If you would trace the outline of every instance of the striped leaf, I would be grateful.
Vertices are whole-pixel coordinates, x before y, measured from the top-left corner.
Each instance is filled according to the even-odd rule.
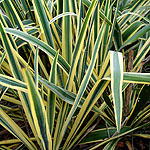
[[[7,87],[18,90],[25,92],[27,92],[25,83],[21,81],[11,77],[4,75],[0,74],[0,84]]]
[[[122,114],[123,103],[122,100],[122,91],[123,75],[123,58],[121,53],[117,52],[110,51],[110,60],[111,76],[111,87],[113,100],[114,106],[115,117],[117,129],[117,130],[119,133],[121,128]]]
[[[35,75],[35,79],[34,77],[36,87],[38,88],[38,48],[36,48],[35,56],[34,61],[34,65]]]
[[[11,118],[0,108],[0,124],[15,136],[25,144],[26,146],[27,147],[32,150],[36,150],[37,149],[33,142],[32,142],[24,132]]]
[[[144,35],[146,32],[150,31],[150,25],[148,24],[146,25],[142,28],[142,29],[137,32],[131,37],[121,46],[119,50],[120,50],[125,46],[134,42]]]
[[[53,60],[57,52],[51,47],[42,41],[29,34],[19,31],[14,29],[6,28],[6,32],[10,34],[12,34],[19,37],[20,38],[31,43],[36,46],[42,50],[49,56],[50,56]],[[61,68],[67,73],[69,73],[69,70],[70,68],[68,64],[62,56],[58,55],[58,63]]]
[[[81,144],[83,144],[95,142],[99,142],[105,140],[103,139],[108,139],[109,137],[108,138],[108,133],[107,133],[108,131],[111,138],[116,131],[116,128],[112,127],[111,127],[109,128],[108,129],[108,130],[105,128],[94,130],[90,133],[88,134],[90,135],[86,135],[88,136],[84,138],[81,142]],[[122,128],[120,132],[123,133],[131,129],[130,127],[126,126],[123,128]]]
[[[49,90],[48,92],[47,105],[47,114],[49,126],[51,134],[53,133],[54,126],[55,114],[56,100],[56,96],[54,92],[53,94],[53,92]],[[49,81],[55,85],[57,82],[56,74],[57,72],[57,65],[58,53],[57,53],[54,59],[51,70],[50,75]]]
[[[76,44],[73,55],[71,66],[69,75],[66,86],[67,87],[65,88],[70,90],[72,87],[72,81],[74,78],[75,72],[76,74],[76,69],[79,58],[83,47],[83,44],[86,33],[88,26],[88,22],[89,24],[90,18],[91,16],[94,11],[97,4],[97,0],[93,0],[88,10],[84,23],[81,30],[77,41]]]
[[[108,86],[109,82],[104,82],[100,80],[98,80],[95,84],[94,86],[87,97],[75,121],[72,129],[66,141],[65,146],[68,144],[69,145],[77,132],[80,128],[80,127],[88,114],[89,113],[91,109],[99,98],[103,93],[107,86]],[[103,66],[104,71],[104,73],[108,62],[107,60]],[[95,47],[96,49],[96,44]],[[99,35],[101,35],[100,33]]]
[[[120,139],[119,137],[118,139],[110,142],[105,146],[103,150],[109,150],[107,149],[111,150],[115,150],[115,148]]]
[[[146,139],[150,139],[150,135],[148,134],[133,134],[132,136],[145,138]]]
[[[89,67],[82,81],[77,95],[73,106],[70,111],[68,116],[62,129],[61,135],[64,136],[64,134],[71,119],[71,118],[73,115],[78,105],[83,94],[90,79],[95,63],[99,48],[101,43],[103,31],[103,26],[104,28],[103,24],[99,32],[99,34],[96,41],[94,48],[93,53]]]
[[[115,140],[128,134],[132,133],[132,132],[142,128],[146,127],[150,125],[150,122],[147,123],[142,125],[135,128],[129,130],[116,136],[110,138],[105,140],[99,144],[90,149],[90,150],[94,150],[99,147],[113,140]]]
[[[54,47],[53,39],[52,38],[51,31],[49,26],[48,19],[45,12],[42,2],[44,0],[33,0],[33,4],[35,11],[37,15],[38,20],[43,34],[44,34],[45,40],[51,47]]]
[[[131,83],[144,84],[150,84],[150,73],[143,73],[129,72],[123,72],[123,82],[127,83]],[[111,80],[111,76],[109,76],[102,79],[108,80]]]
[[[70,16],[76,16],[78,15],[72,12],[65,12],[56,16],[50,20],[49,24],[51,24],[57,20],[63,17]]]
[[[65,16],[64,18],[63,16],[62,31],[62,39],[63,37],[62,46],[62,55],[68,63],[69,64],[71,64],[72,58],[72,30],[71,17],[69,16]],[[70,5],[71,1],[67,0],[63,0],[63,13],[71,11],[70,10]]]
[[[19,63],[17,57],[15,57],[15,53],[12,51],[15,51],[6,33],[3,25],[0,20],[0,22],[1,38],[3,42],[5,50],[6,50],[6,53],[8,57],[8,59],[10,66],[12,72],[15,78],[22,81],[23,79],[23,77],[20,64]],[[33,125],[33,117],[34,116],[30,115],[31,111],[31,107],[29,106],[29,102],[26,94],[22,92],[18,91],[19,96],[21,100],[23,106],[27,117],[28,119],[33,132],[33,133],[35,136],[38,142],[39,142],[39,141],[35,133],[35,129]]]
[[[31,113],[33,117],[34,127],[35,125],[36,132],[41,142],[42,146],[44,150],[51,150],[52,148],[52,140],[50,134],[46,112],[44,105],[44,104],[40,95],[30,74],[28,70],[27,69],[23,69],[23,72],[26,83],[27,83],[28,95],[30,101],[29,104],[32,109],[31,108]]]

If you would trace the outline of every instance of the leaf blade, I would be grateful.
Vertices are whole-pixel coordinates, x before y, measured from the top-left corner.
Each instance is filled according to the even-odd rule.
[[[36,132],[41,141],[42,146],[44,150],[52,149],[52,143],[50,133],[48,126],[48,123],[46,113],[44,106],[44,104],[38,91],[30,74],[27,69],[23,69],[23,72],[25,80],[27,84],[29,100],[30,100],[31,113],[33,117],[33,121],[35,126]]]
[[[123,104],[122,103],[122,91],[123,75],[123,61],[122,54],[120,53],[115,52],[111,51],[110,52],[110,60],[111,76],[111,86],[113,101],[114,105],[115,117],[117,129],[118,132],[120,132],[121,127],[122,111]]]

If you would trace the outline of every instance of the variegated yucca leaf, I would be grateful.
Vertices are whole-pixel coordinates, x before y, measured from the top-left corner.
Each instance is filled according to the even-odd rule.
[[[44,4],[43,0],[33,0],[33,4],[35,11],[36,14],[39,22],[41,31],[44,36],[44,41],[52,47],[54,47],[54,45],[51,32],[49,25],[47,15],[46,17],[46,13],[43,6],[42,5]]]
[[[34,144],[24,132],[9,116],[0,108],[0,124],[15,136],[25,144],[28,148],[32,150],[37,149],[35,145]]]
[[[105,140],[99,144],[89,150],[93,150],[100,146],[109,142],[110,141],[116,140],[117,139],[123,136],[132,132],[141,128],[146,127],[150,125],[150,122],[148,122],[148,123],[137,127],[133,129],[129,129],[126,131],[118,135]]]
[[[51,134],[52,135],[54,124],[55,119],[55,115],[56,99],[56,94],[49,90],[48,92],[47,107],[47,114],[49,126]],[[57,82],[56,73],[57,69],[57,65],[58,53],[57,53],[54,59],[51,70],[50,75],[50,79],[49,79],[51,83],[56,84]]]
[[[28,95],[30,101],[29,102],[30,107],[32,108],[31,111],[31,115],[33,116],[33,120],[36,132],[41,142],[42,146],[43,149],[45,150],[50,149],[48,150],[52,149],[52,141],[50,133],[50,131],[48,123],[48,119],[46,114],[46,110],[45,109],[44,104],[40,95],[38,91],[32,78],[32,77],[28,71],[29,70],[23,69],[23,72],[26,83],[27,83]]]
[[[110,55],[110,61],[111,77],[111,87],[113,100],[114,106],[115,117],[117,129],[117,130],[119,133],[121,128],[122,114],[123,104],[122,95],[122,91],[123,75],[123,58],[121,53],[113,52],[111,50]]]
[[[150,84],[150,73],[143,73],[129,72],[123,72],[123,82],[130,83],[145,84]],[[111,80],[111,76],[109,76],[102,79]]]
[[[144,0],[118,0],[114,1],[108,0],[47,0],[0,0],[0,113],[0,123],[2,126],[0,129],[0,149],[16,150],[23,149],[58,150],[88,149],[118,149],[120,141],[130,149],[137,147],[133,139],[140,140],[144,143],[144,138],[148,139],[150,110],[149,99],[150,95],[149,90],[150,79],[149,62],[150,58],[149,54],[150,48],[150,24],[149,11],[150,1]],[[4,130],[8,130],[12,135],[9,134],[5,136],[3,133],[8,133]],[[145,145],[146,149],[149,146]]]

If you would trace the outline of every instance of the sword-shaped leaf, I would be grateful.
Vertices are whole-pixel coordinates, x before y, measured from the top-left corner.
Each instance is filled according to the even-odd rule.
[[[147,127],[150,125],[150,122],[148,122],[142,125],[132,129],[128,129],[128,130],[118,135],[105,140],[99,144],[90,149],[90,150],[94,150],[99,147],[113,140],[115,140],[126,135],[128,135],[134,131],[135,131],[142,128]]]
[[[40,95],[37,88],[36,87],[32,77],[28,70],[23,68],[23,73],[26,83],[27,83],[28,95],[30,101],[29,104],[32,109],[31,108],[31,113],[33,117],[33,120],[36,131],[37,134],[40,139],[42,146],[44,150],[51,150],[52,148],[52,142],[49,129],[47,117],[46,112],[44,105],[44,104]]]
[[[121,127],[122,113],[122,109],[123,105],[122,100],[122,91],[123,75],[123,58],[121,53],[117,52],[110,51],[110,60],[111,76],[111,87],[113,100],[114,106],[115,117],[117,129],[118,132],[120,132]]]
[[[42,1],[44,0],[33,0],[33,5],[38,19],[43,35],[44,33],[45,40],[50,46],[54,47],[53,41],[50,28],[48,21],[48,19],[46,15],[46,13],[43,6]]]
[[[123,72],[123,82],[127,83],[131,83],[144,84],[150,84],[150,73],[143,73],[129,72]],[[102,79],[111,80],[111,76],[109,76]]]
[[[24,132],[9,116],[1,109],[3,108],[0,108],[0,124],[6,129],[10,132],[25,144],[26,146],[27,147],[32,150],[36,150],[37,149],[35,145],[34,144]]]
[[[7,28],[5,28],[6,32],[10,34],[12,34],[30,43],[31,43],[39,48],[49,56],[50,56],[53,60],[56,54],[57,53],[55,49],[54,49],[44,42],[31,35],[18,30]],[[70,66],[69,65],[61,55],[58,55],[58,65],[67,73],[69,73]]]
[[[21,67],[17,58],[15,55],[15,51],[9,39],[7,34],[1,21],[0,22],[0,32],[1,30],[0,34],[2,42],[3,42],[4,48],[6,52],[8,59],[9,64],[14,77],[17,79],[22,81],[23,80],[23,76],[21,71]],[[22,92],[18,90],[18,93],[21,100],[22,105],[26,114],[27,118],[29,122],[34,135],[36,138],[39,144],[39,139],[37,137],[35,133],[35,129],[33,125],[33,116],[31,114],[31,106],[30,108],[29,103],[26,93]]]
[[[49,90],[48,92],[47,105],[47,114],[49,126],[51,134],[52,134],[54,127],[55,112],[56,102],[56,97],[55,93]],[[57,63],[58,53],[57,53],[54,59],[51,70],[50,75],[50,79],[49,79],[51,83],[56,84],[57,80],[56,76],[57,70]]]

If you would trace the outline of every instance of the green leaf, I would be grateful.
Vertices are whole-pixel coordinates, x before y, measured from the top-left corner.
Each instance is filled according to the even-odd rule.
[[[4,75],[0,74],[0,84],[7,87],[18,90],[25,92],[27,92],[25,83],[21,81],[11,77]]]
[[[105,140],[109,139],[108,135],[108,133],[111,138],[116,131],[116,128],[114,127],[109,127],[108,129],[104,128],[99,129],[95,130],[94,130],[87,135],[81,142],[80,144],[84,144],[98,142],[103,142]],[[121,134],[126,132],[130,130],[132,128],[128,126],[126,126],[122,128],[120,132]]]
[[[34,77],[36,87],[38,88],[38,48],[36,48],[35,56],[34,61],[34,65],[35,75],[35,79]]]
[[[90,18],[95,9],[95,8],[97,4],[97,0],[93,0],[88,10],[84,23],[81,30],[77,41],[75,46],[72,60],[70,71],[66,86],[67,87],[65,88],[70,90],[72,87],[72,81],[74,78],[75,72],[76,74],[76,69],[78,61],[80,57],[81,52],[83,47],[84,39],[86,35],[86,32],[88,28],[88,24],[90,20]]]
[[[129,17],[130,15],[134,16],[134,15],[139,17],[143,19],[149,23],[150,23],[150,20],[148,18],[144,17],[143,16],[136,13],[131,12],[127,12],[129,13],[126,13],[118,17],[117,20],[121,20],[124,16],[128,15]]]
[[[55,114],[56,100],[56,96],[54,92],[53,94],[53,92],[49,90],[48,92],[47,105],[47,112],[48,122],[50,130],[51,135],[52,135],[54,127]],[[54,84],[58,83],[57,82],[56,77],[57,69],[57,65],[58,53],[57,53],[54,59],[51,70],[50,75],[49,81]]]
[[[51,47],[47,44],[42,41],[31,35],[18,30],[7,28],[5,28],[5,29],[7,33],[15,35],[22,39],[31,43],[39,48],[49,56],[50,56],[53,60],[57,52]],[[68,74],[69,72],[70,67],[69,65],[61,55],[58,55],[58,63],[61,68]]]
[[[150,73],[143,73],[129,72],[123,72],[123,82],[127,83],[131,83],[144,84],[150,84]],[[109,76],[102,79],[108,80],[111,80],[111,76]]]
[[[114,140],[110,142],[105,146],[103,150],[109,150],[107,149],[111,150],[115,150],[115,148],[117,144],[120,139],[119,137],[117,140]]]
[[[27,84],[28,94],[29,100],[29,104],[32,109],[31,108],[31,113],[33,117],[34,127],[35,125],[36,132],[41,142],[42,146],[44,150],[52,149],[52,140],[50,134],[48,123],[46,112],[44,105],[44,104],[40,95],[38,91],[30,74],[28,70],[27,69],[23,69],[23,72],[25,80]]]
[[[70,16],[76,16],[78,15],[72,12],[65,12],[63,13],[62,13],[54,17],[50,20],[49,24],[51,24],[57,20],[63,17]]]
[[[107,18],[101,10],[99,12],[100,18],[104,20],[104,22],[105,20],[107,24],[108,22],[108,25],[112,26],[112,25],[111,21]],[[88,8],[91,4],[91,1],[87,0],[83,0],[83,4],[87,6]]]
[[[122,106],[123,108],[122,99],[122,91],[123,75],[123,58],[121,53],[110,51],[110,60],[111,76],[111,87],[113,100],[114,106],[115,117],[117,129],[117,130],[119,133],[121,128],[122,112]]]
[[[11,118],[0,108],[0,124],[15,136],[25,144],[26,146],[27,147],[32,150],[33,150],[37,149],[33,142],[32,142],[24,132]]]
[[[94,105],[99,98],[101,96],[108,85],[110,81],[104,82],[100,80],[99,80],[95,83],[94,87],[91,90],[81,108],[80,112],[79,112],[77,117],[71,130],[67,139],[65,143],[65,148],[68,141],[68,145],[73,143],[74,141],[72,143],[72,140],[80,128],[82,124],[87,116],[91,109]],[[111,122],[110,118],[105,114],[105,112],[101,111],[103,110],[99,108],[97,109],[101,112],[99,114],[103,116],[105,119],[110,121]],[[106,64],[103,65],[103,68],[104,70],[108,68],[104,68],[108,65],[105,65],[109,62],[107,61],[106,60]],[[66,149],[68,148],[69,150],[68,146]],[[71,146],[70,147],[71,149]]]
[[[61,135],[62,134],[63,136],[65,132],[64,132],[66,129],[71,119],[71,118],[73,115],[79,103],[84,92],[89,81],[94,67],[98,52],[101,42],[102,38],[102,36],[104,29],[103,31],[104,25],[105,24],[103,24],[99,32],[99,34],[96,41],[93,51],[93,53],[90,64],[89,65],[88,69],[82,81],[77,95],[73,106],[70,111],[66,121],[63,127]],[[88,110],[84,111],[86,112]],[[87,108],[83,108],[85,109]]]
[[[135,34],[138,30],[140,28],[145,24],[141,21],[136,21],[134,22],[127,27],[123,32],[122,34],[123,40],[124,41],[125,41]]]
[[[146,25],[141,29],[137,32],[131,37],[120,47],[118,51],[119,51],[124,47],[129,44],[133,43],[134,42],[144,35],[146,32],[150,31],[150,25],[148,24]]]
[[[136,58],[134,60],[133,64],[134,70],[140,65],[147,54],[149,52],[150,48],[149,44],[150,42],[150,37],[149,37],[144,44],[140,49],[136,56]]]
[[[93,150],[109,142],[113,140],[115,140],[119,138],[129,134],[132,133],[132,132],[142,128],[147,127],[150,125],[150,122],[146,123],[142,125],[132,129],[126,131],[118,135],[105,140],[99,144],[90,149],[91,150]]]
[[[0,33],[3,44],[6,51],[6,52],[10,66],[12,72],[15,78],[22,81],[23,79],[22,70],[21,72],[21,67],[16,56],[15,55],[15,51],[7,35],[3,25],[1,21],[0,22],[0,31],[1,31]],[[39,139],[38,139],[36,134],[35,133],[35,129],[33,125],[33,116],[29,114],[31,114],[31,107],[29,106],[29,102],[26,94],[22,92],[18,91],[19,96],[21,100],[21,102],[22,104],[27,117],[31,128],[35,137],[36,137],[38,143],[39,143]]]
[[[60,98],[64,101],[68,103],[69,104],[73,105],[76,97],[76,94],[73,93],[60,87],[56,85],[51,82],[47,82],[49,81],[42,79],[39,75],[39,78],[40,82],[46,86],[48,88]],[[85,100],[83,97],[82,97],[78,106],[80,108],[81,108]],[[101,114],[101,113],[95,105],[92,109],[92,111],[96,112]]]
[[[54,47],[53,41],[50,28],[49,26],[48,19],[45,12],[43,5],[42,0],[33,0],[33,4],[35,11],[37,15],[38,20],[43,34],[44,34],[45,38],[45,39],[50,46]]]
[[[143,138],[150,139],[150,134],[134,134],[131,136]]]
[[[145,84],[150,84],[150,73],[140,73],[128,72],[124,72],[123,74],[123,78],[125,79],[122,79],[126,82],[130,83]]]

